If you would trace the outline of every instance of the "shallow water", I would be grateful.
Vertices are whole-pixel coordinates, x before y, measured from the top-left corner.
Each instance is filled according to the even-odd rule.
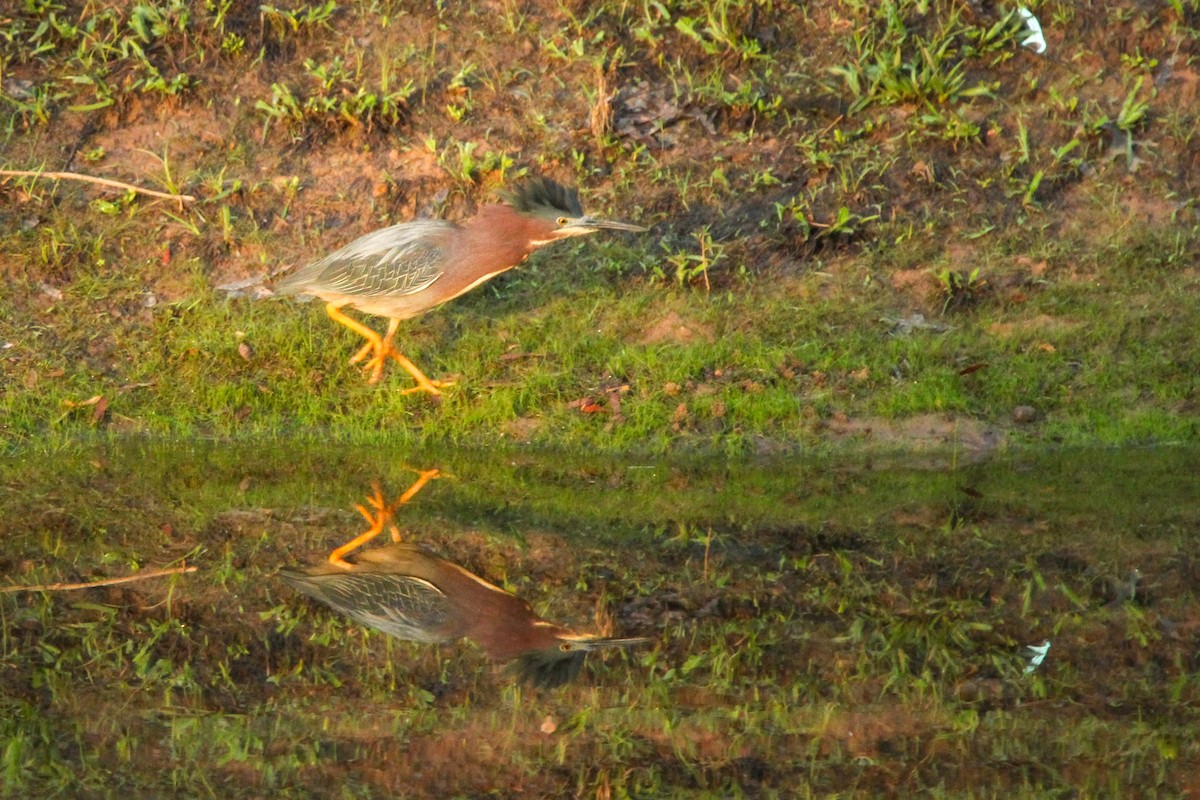
[[[1,462],[5,586],[84,582],[187,564],[197,571],[102,588],[2,595],[5,790],[24,792],[174,791],[232,796],[311,791],[335,778],[349,797],[410,791],[419,796],[474,795],[787,794],[798,785],[854,795],[941,789],[968,793],[1098,791],[1134,784],[1186,792],[1200,763],[1194,732],[1199,708],[1200,451],[1183,449],[1064,452],[956,465],[953,455],[921,461],[622,461],[530,453],[358,451],[332,447],[133,441],[56,453],[20,454]],[[274,576],[279,567],[313,564],[366,526],[355,508],[377,485],[391,499],[432,466],[443,472],[396,514],[404,535],[532,603],[538,614],[579,631],[651,638],[642,649],[590,658],[573,685],[547,692],[520,686],[467,642],[435,646],[390,641],[293,592]],[[1052,642],[1044,663],[1029,674],[1022,646]]]

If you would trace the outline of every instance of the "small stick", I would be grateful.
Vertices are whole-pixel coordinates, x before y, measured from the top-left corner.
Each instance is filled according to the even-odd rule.
[[[816,134],[816,138],[823,136],[844,119],[844,115],[839,115],[835,120],[819,132]]]
[[[92,582],[13,586],[0,588],[0,593],[10,593],[28,591],[66,591],[114,585],[177,574],[194,572],[198,569],[195,565],[144,571],[127,576],[101,580]]]
[[[0,170],[0,177],[24,177],[45,178],[59,180],[75,180],[94,183],[110,187],[123,189],[146,195],[183,202],[195,202],[197,198],[190,195],[181,195],[161,192],[114,180],[70,172],[51,172],[8,170]]]

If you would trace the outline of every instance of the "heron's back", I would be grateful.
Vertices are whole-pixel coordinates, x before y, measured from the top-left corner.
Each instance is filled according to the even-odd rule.
[[[284,570],[279,573],[281,578],[292,587],[363,624],[399,639],[428,643],[439,643],[460,637],[451,615],[451,610],[444,594],[430,582],[410,575],[345,571],[321,574]]]
[[[454,233],[460,229],[456,223],[443,220],[420,220],[383,228],[364,235],[324,258],[296,270],[283,278],[275,287],[276,293],[313,295],[339,306],[352,306],[368,313],[401,319],[417,315],[441,302],[434,293],[426,293],[445,273]]]

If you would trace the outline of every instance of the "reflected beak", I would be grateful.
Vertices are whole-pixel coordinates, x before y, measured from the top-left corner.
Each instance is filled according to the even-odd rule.
[[[603,649],[633,646],[648,643],[653,640],[643,637],[634,638],[583,638],[566,640],[572,648],[578,651],[590,652]]]

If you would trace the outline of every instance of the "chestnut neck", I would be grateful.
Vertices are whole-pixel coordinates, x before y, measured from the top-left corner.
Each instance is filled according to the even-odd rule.
[[[454,617],[463,621],[461,628],[457,633],[476,642],[493,660],[508,660],[524,652],[556,647],[571,632],[557,625],[540,620],[526,601],[499,588],[457,565],[446,562],[450,569],[444,570],[437,582],[449,601],[457,607]]]
[[[534,242],[546,238],[551,227],[546,221],[519,213],[508,205],[490,204],[481,207],[478,214],[460,223],[463,229],[457,243],[459,263],[470,265],[469,270],[473,277],[498,274],[519,264],[539,247]]]

